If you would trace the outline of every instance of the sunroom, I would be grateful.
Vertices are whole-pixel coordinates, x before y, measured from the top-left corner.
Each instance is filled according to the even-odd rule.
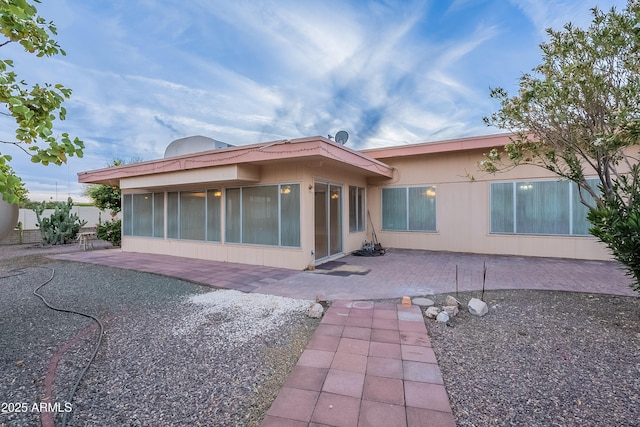
[[[366,237],[366,188],[370,181],[385,181],[393,176],[392,169],[383,163],[326,138],[314,137],[235,147],[230,146],[201,151],[202,145],[195,144],[199,151],[169,156],[163,159],[80,173],[79,182],[115,185],[122,189],[123,251],[169,254],[196,258],[298,269],[309,267],[360,248]]]

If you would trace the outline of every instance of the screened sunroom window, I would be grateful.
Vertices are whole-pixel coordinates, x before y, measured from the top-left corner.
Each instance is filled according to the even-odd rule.
[[[216,189],[210,189],[205,191],[189,191],[169,192],[167,196],[167,237],[174,239],[208,241],[220,241],[221,201],[221,191]]]
[[[517,182],[491,183],[491,233],[516,234],[569,235],[588,235],[589,224],[587,217],[588,208],[581,203],[577,184],[567,181],[521,181]],[[595,189],[598,181],[590,178],[589,182]]]
[[[364,188],[353,186],[349,186],[349,232],[360,232],[365,230],[365,212],[364,204],[365,206]]]
[[[263,186],[232,188],[226,190],[225,212],[226,216],[225,233],[227,242],[238,243],[300,247],[300,184],[280,184]]]
[[[414,187],[382,188],[382,229],[387,230],[410,231],[436,231],[436,186],[418,186]]]
[[[127,194],[122,196],[122,212],[123,222],[122,227],[124,235],[147,237],[164,237],[164,193],[143,193],[141,194]]]

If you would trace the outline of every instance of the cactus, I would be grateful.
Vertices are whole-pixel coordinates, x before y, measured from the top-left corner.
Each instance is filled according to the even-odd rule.
[[[43,218],[42,216],[45,209],[45,202],[35,206],[33,210],[36,214],[37,220],[37,225],[40,229],[43,243],[52,245],[68,243],[76,238],[82,226],[86,225],[86,221],[81,221],[77,214],[71,212],[73,205],[72,199],[69,197],[66,203],[58,203],[53,214],[48,218]]]

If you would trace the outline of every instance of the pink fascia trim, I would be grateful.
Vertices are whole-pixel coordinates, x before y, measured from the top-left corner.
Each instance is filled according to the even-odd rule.
[[[363,150],[360,152],[375,159],[379,159],[399,157],[429,154],[496,148],[503,147],[510,142],[509,137],[513,135],[509,133],[491,135],[456,139],[436,142],[430,142],[408,145]]]
[[[277,141],[219,149],[162,159],[78,173],[78,182],[83,183],[111,183],[117,185],[120,179],[131,177],[210,167],[247,163],[257,164],[267,162],[274,162],[299,158],[299,159],[316,157],[325,158],[360,169],[368,175],[381,176],[391,178],[393,174],[392,168],[385,164],[367,155],[318,136],[298,139]]]

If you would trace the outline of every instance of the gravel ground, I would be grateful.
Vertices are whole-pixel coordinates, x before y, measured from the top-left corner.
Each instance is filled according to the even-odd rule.
[[[561,292],[520,290],[486,292],[484,298],[490,308],[489,314],[481,318],[470,314],[463,309],[450,326],[427,319],[427,326],[458,426],[640,426],[640,298]],[[472,297],[480,297],[479,293],[460,293],[458,300],[464,304]],[[443,304],[446,296],[432,297],[439,304]]]
[[[45,399],[47,371],[65,343],[75,340],[61,357],[56,369],[51,402],[62,405],[54,414],[57,426],[61,423],[66,399],[79,374],[91,356],[99,334],[90,319],[49,310],[31,291],[50,276],[49,266],[55,269],[55,278],[40,291],[51,304],[94,314],[104,321],[105,333],[97,357],[82,380],[74,398],[68,426],[163,426],[186,425],[257,426],[306,345],[319,321],[306,318],[305,311],[309,303],[285,298],[243,294],[233,291],[216,291],[187,282],[149,274],[79,263],[51,262],[42,256],[46,251],[11,251],[5,247],[0,247],[0,394],[0,401],[6,413],[0,413],[0,426],[40,426],[40,414],[32,407]],[[8,253],[18,253],[19,257],[10,257]]]
[[[46,248],[0,247],[0,352],[0,402],[31,403],[43,401],[48,364],[62,345],[85,331],[62,357],[57,369],[52,402],[63,402],[92,351],[98,335],[88,319],[47,310],[30,292],[51,274],[44,268],[28,268],[18,276],[8,272],[11,268],[37,265],[56,267],[56,277],[41,292],[52,301],[95,313],[106,322],[103,346],[76,393],[70,426],[116,425],[143,426],[200,425],[257,426],[318,324],[300,313],[294,301],[212,290],[182,281],[149,274],[76,263],[49,262],[45,254],[77,250],[77,246]],[[522,291],[489,291],[484,294],[491,311],[481,319],[462,310],[449,326],[426,319],[427,325],[458,426],[638,426],[640,418],[640,302],[639,298],[562,292]],[[40,425],[37,412],[0,414],[0,427]],[[463,304],[480,293],[461,293],[458,297]],[[430,297],[443,305],[445,295]],[[57,424],[63,415],[56,413]]]

